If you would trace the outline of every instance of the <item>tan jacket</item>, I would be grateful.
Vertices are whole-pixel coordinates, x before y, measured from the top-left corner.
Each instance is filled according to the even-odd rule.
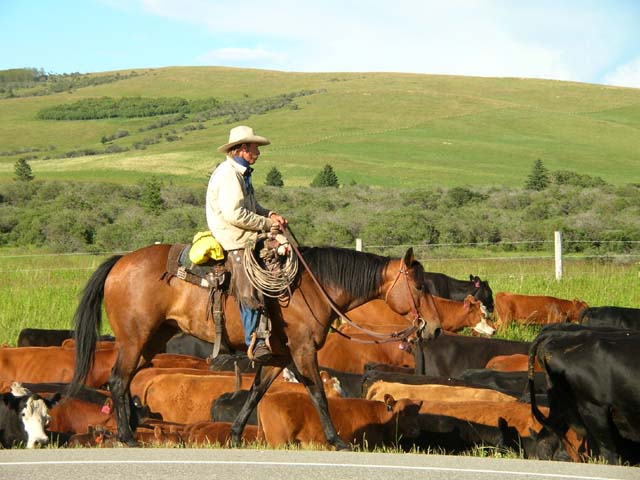
[[[255,241],[258,231],[268,231],[273,222],[268,218],[270,211],[258,204],[254,194],[247,191],[245,187],[243,175],[247,169],[228,156],[225,161],[216,168],[209,181],[206,198],[206,216],[209,229],[225,250],[232,250],[245,248],[247,241]]]

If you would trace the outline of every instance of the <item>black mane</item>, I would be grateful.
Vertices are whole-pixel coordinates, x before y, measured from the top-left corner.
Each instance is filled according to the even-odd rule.
[[[359,252],[354,250],[334,247],[308,247],[301,249],[301,253],[313,273],[321,284],[333,286],[342,289],[357,298],[371,298],[380,287],[384,270],[390,261],[389,257],[383,257],[375,254]]]

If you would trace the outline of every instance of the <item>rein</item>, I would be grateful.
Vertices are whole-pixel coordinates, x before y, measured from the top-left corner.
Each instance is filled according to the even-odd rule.
[[[355,323],[339,310],[333,301],[326,292],[313,273],[299,250],[297,241],[290,230],[285,227],[283,231],[299,260],[330,307],[338,316],[341,320],[362,332],[377,339],[370,341],[354,338],[338,330],[334,327],[330,326],[333,331],[350,340],[360,343],[375,344],[386,343],[396,341],[405,341],[413,333],[420,331],[424,328],[424,319],[421,318],[417,311],[415,300],[411,296],[411,303],[413,312],[416,316],[415,320],[421,320],[420,326],[413,325],[401,331],[384,334],[369,330]],[[387,292],[385,296],[385,302],[390,291],[396,283],[399,278],[401,273],[404,273],[408,284],[408,271],[401,267],[391,287]]]

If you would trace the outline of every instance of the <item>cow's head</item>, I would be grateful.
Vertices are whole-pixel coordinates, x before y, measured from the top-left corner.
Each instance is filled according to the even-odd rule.
[[[31,392],[20,383],[14,382],[11,389],[11,398],[12,407],[18,413],[26,438],[26,448],[33,448],[47,445],[49,440],[46,434],[45,430],[51,420],[49,413],[49,408],[51,408],[58,402],[61,397],[59,393],[50,399],[45,399]]]
[[[486,335],[490,336],[495,333],[495,328],[488,323],[488,318],[490,314],[484,304],[475,298],[471,295],[468,295],[465,299],[463,303],[465,309],[471,312],[477,310],[481,313],[481,317],[480,321],[472,327],[474,331],[482,335]]]

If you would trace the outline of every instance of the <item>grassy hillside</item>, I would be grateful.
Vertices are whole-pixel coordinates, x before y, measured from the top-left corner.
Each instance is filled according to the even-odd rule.
[[[640,180],[640,90],[565,82],[515,78],[505,79],[382,73],[295,73],[210,67],[177,67],[137,71],[135,77],[124,74],[122,80],[49,95],[17,97],[0,99],[0,181],[12,180],[17,159],[27,157],[36,178],[137,182],[151,172],[178,183],[201,184],[221,157],[214,148],[226,141],[230,126],[247,123],[272,140],[272,146],[264,147],[255,182],[262,183],[268,170],[275,165],[282,173],[286,186],[306,186],[327,162],[334,167],[340,182],[392,187],[461,186],[495,185],[522,186],[535,160],[539,158],[549,170],[568,170],[599,177],[614,185]],[[43,108],[102,96],[180,97],[190,100],[214,97],[221,101],[248,102],[303,90],[316,90],[314,94],[295,98],[290,106],[229,123],[229,116],[202,121],[203,130],[183,130],[194,123],[192,115],[173,125],[140,132],[159,117],[61,121],[37,119],[37,115]],[[120,153],[67,158],[54,158],[66,152],[85,149],[104,150],[102,137],[112,135],[122,129],[131,134],[109,143],[131,150]],[[133,144],[161,133],[160,141],[141,150],[133,149]],[[172,134],[175,141],[167,141],[165,134]]]

